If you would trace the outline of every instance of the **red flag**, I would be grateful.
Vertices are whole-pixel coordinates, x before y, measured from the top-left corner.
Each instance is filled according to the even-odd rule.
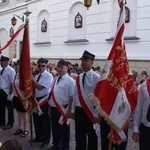
[[[125,27],[125,5],[120,5],[119,3],[119,6],[121,6],[120,12],[120,16],[117,27],[117,31],[112,48],[108,57],[100,80],[95,89],[94,94],[97,98],[99,103],[100,103],[99,111],[100,115],[104,117],[113,130],[113,141],[118,142],[118,143],[126,139],[126,136],[124,132],[127,128],[127,124],[133,113],[136,106],[137,100],[137,95],[138,93],[137,88],[135,84],[134,79],[130,71],[126,53],[125,46],[123,39],[123,35]]]
[[[30,64],[31,66],[30,59],[30,53],[29,38],[28,29],[28,25],[26,24],[25,26],[23,40],[22,48],[20,56],[20,65],[19,74],[20,84],[20,88],[24,93],[25,91],[25,95],[28,102],[28,107],[27,111],[30,113],[32,113],[36,108],[36,104],[33,94],[34,88],[33,90],[32,75]]]

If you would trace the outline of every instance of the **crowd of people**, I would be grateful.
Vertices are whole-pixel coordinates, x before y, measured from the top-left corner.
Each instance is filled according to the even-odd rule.
[[[100,79],[101,71],[99,66],[93,67],[95,55],[85,50],[80,58],[81,62],[81,67],[77,62],[73,65],[69,62],[62,59],[58,61],[57,65],[49,63],[48,59],[42,58],[38,59],[37,63],[33,62],[31,63],[32,75],[32,80],[34,87],[34,91],[33,91],[39,111],[35,111],[33,114],[33,118],[35,134],[34,142],[43,142],[40,146],[41,150],[47,148],[52,134],[53,140],[53,146],[47,150],[70,150],[70,119],[74,119],[75,123],[75,132],[76,150],[98,150],[98,137],[101,133],[101,146],[102,150],[108,150],[109,141],[108,136],[110,132],[110,128],[106,121],[99,114],[96,108],[96,104],[91,96],[96,86]],[[19,65],[20,61],[16,59],[9,64],[10,60],[7,56],[1,56],[0,83],[0,126],[5,130],[13,129],[14,119],[14,108],[16,109],[18,117],[18,126],[13,135],[20,135],[21,137],[25,137],[29,134],[28,125],[28,115],[27,111],[28,103],[25,96],[25,93],[20,90],[19,83]],[[149,96],[150,92],[150,85],[147,72],[143,71],[141,74],[141,79],[138,78],[136,72],[134,75],[136,84],[139,91],[138,102],[135,112],[134,117],[133,140],[140,143],[140,150],[149,150],[150,148],[149,142],[150,136],[150,123],[147,117],[147,111],[150,110],[150,100]],[[112,144],[112,149],[119,150],[125,150],[127,145],[127,141],[120,144]],[[6,106],[8,113],[8,120],[6,123],[5,110]],[[0,149],[5,146],[5,142]],[[18,150],[23,148],[19,147]],[[9,142],[15,142],[10,140]]]

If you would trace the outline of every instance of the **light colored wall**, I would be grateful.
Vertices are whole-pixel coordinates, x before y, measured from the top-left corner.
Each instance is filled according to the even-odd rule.
[[[75,43],[69,44],[63,43],[68,40],[73,36],[69,36],[70,24],[68,18],[71,12],[71,8],[76,4],[79,6],[83,3],[83,0],[34,0],[27,2],[20,0],[9,0],[9,3],[4,5],[0,5],[0,28],[5,28],[7,34],[3,40],[8,41],[9,39],[9,30],[11,26],[10,20],[13,16],[13,14],[22,15],[27,9],[33,13],[29,16],[30,20],[29,27],[30,33],[30,44],[31,57],[34,61],[40,57],[49,58],[55,62],[61,58],[71,60],[74,62],[79,61],[78,59],[82,54],[85,49],[95,54],[96,56],[96,66],[98,63],[102,67],[110,51],[112,46],[113,42],[108,42],[105,40],[115,35],[115,26],[112,22],[113,19],[117,20],[112,12],[112,0],[101,0],[99,6],[95,0],[89,10],[83,9],[84,7],[76,7],[77,11],[86,13],[85,23],[86,23],[86,33],[85,38],[90,41],[86,43]],[[134,11],[134,6],[130,7],[131,9],[131,23],[134,22],[134,32],[131,33],[131,26],[127,25],[126,35],[135,35],[141,39],[138,41],[125,41],[127,55],[133,69],[139,72],[146,69],[149,73],[149,67],[148,63],[150,59],[150,49],[149,51],[150,43],[150,37],[149,39],[150,31],[150,12],[150,1],[144,0],[136,0],[134,1],[137,6]],[[40,31],[37,30],[38,26],[38,15],[45,9],[49,14],[49,37],[48,41],[51,42],[51,45],[34,45],[34,43],[39,42],[37,39]],[[19,58],[20,50],[20,46],[19,44],[22,39],[22,35],[18,36],[16,45],[17,49],[17,55]],[[14,29],[17,30],[23,22],[19,18],[17,24]],[[9,49],[8,49],[3,52],[6,56],[8,53]],[[133,1],[126,4],[128,5],[132,4],[132,6]],[[2,42],[2,46],[5,44]],[[41,36],[41,38],[45,38]]]

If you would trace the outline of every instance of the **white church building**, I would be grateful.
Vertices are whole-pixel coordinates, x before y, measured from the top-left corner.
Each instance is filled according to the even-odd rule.
[[[55,63],[61,58],[69,61],[73,63],[77,62],[80,63],[79,57],[80,58],[84,50],[86,50],[96,55],[95,62],[95,66],[103,67],[111,49],[116,31],[117,22],[119,17],[119,8],[117,0],[100,0],[100,4],[98,5],[96,0],[92,0],[92,6],[87,9],[84,5],[84,0],[0,0],[0,46],[3,47],[9,41],[10,37],[10,31],[14,30],[14,32],[23,24],[25,23],[23,16],[25,17],[24,12],[28,11],[32,12],[29,16],[29,25],[30,47],[30,51],[31,59],[36,60],[40,57],[48,58],[50,62]],[[127,17],[125,25],[125,31],[124,36],[126,48],[127,56],[130,64],[130,68],[133,69],[139,73],[145,69],[150,75],[150,0],[126,0],[127,2],[125,9]],[[10,57],[11,59],[15,55],[19,58],[21,46],[22,46],[23,30],[9,47],[3,50],[2,54]],[[11,24],[11,20],[14,16],[17,20],[17,24],[13,26]]]

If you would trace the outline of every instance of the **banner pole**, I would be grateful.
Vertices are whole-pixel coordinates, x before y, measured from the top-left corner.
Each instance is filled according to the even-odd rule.
[[[112,140],[113,130],[114,129],[110,128],[110,134],[109,141],[108,150],[111,150],[112,144]]]
[[[33,12],[31,12],[27,10],[25,13],[22,13],[26,16],[25,23],[25,32],[27,28],[28,34],[27,32],[28,36],[26,37],[28,37],[27,41],[28,39],[28,47],[29,45],[29,17],[28,19],[29,15]],[[31,147],[33,144],[33,127],[32,118],[32,114],[30,111],[29,115],[30,115],[29,119],[30,117],[30,133],[31,143]],[[30,50],[29,46],[28,49]],[[29,55],[29,57],[30,57],[30,56]],[[33,92],[33,91],[32,90],[32,92]]]
[[[30,134],[31,146],[33,145],[33,127],[32,118],[32,114],[30,114]]]

